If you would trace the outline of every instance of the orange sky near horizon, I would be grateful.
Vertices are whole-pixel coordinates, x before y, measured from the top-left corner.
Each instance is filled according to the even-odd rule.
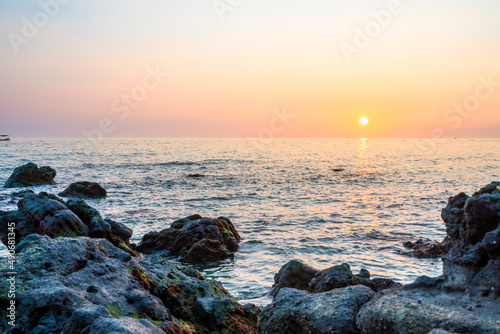
[[[14,48],[12,43],[13,33],[22,37],[23,17],[30,19],[42,10],[36,1],[28,1],[31,5],[1,4],[0,34],[5,36],[0,43],[0,131],[26,137],[84,137],[86,132],[98,130],[108,137],[255,137],[273,121],[275,110],[286,109],[295,117],[272,134],[277,137],[429,137],[437,133],[441,137],[499,137],[500,129],[500,22],[495,14],[500,12],[500,4],[492,0],[481,0],[473,4],[463,1],[401,1],[384,27],[373,16],[390,12],[391,1],[356,0],[349,4],[334,4],[325,0],[312,4],[302,2],[291,4],[282,0],[270,4],[262,0],[245,2],[220,16],[211,3],[202,1],[141,4],[131,1],[111,1],[104,3],[92,0],[84,3],[72,2],[61,6],[36,35]],[[361,47],[348,60],[342,43],[356,47],[357,30],[378,25],[380,31],[369,38],[369,46]],[[144,79],[152,88],[125,108],[122,96],[144,93]],[[147,67],[169,73],[157,86]],[[99,123],[108,118],[110,131],[101,131]],[[364,116],[370,118],[367,126],[360,126],[359,119]]]

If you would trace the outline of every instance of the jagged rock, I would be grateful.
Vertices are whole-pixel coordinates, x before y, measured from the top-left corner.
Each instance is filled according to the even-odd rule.
[[[442,293],[432,288],[421,288],[408,290],[385,290],[379,293],[360,310],[357,317],[357,325],[363,333],[427,334],[434,329],[442,329],[452,332],[473,334],[500,333],[500,324],[498,314],[499,307],[498,302],[492,299],[484,300],[474,299],[459,292],[449,293]]]
[[[444,245],[447,250],[447,255],[443,257],[443,272],[447,279],[443,287],[449,290],[456,290],[467,291],[474,294],[489,294],[500,295],[500,250],[498,246],[500,233],[500,182],[495,182],[483,188],[465,201],[462,209],[456,205],[456,197],[452,197],[443,212],[451,212],[450,206],[463,210],[464,214],[458,214],[451,219],[447,216],[443,215],[448,230],[455,232],[447,235]]]
[[[256,329],[256,322],[217,281],[204,279],[199,273],[179,267],[164,259],[139,260],[103,239],[93,239],[86,237],[53,239],[45,237],[34,238],[17,253],[16,328],[12,333],[162,333],[253,333]],[[0,316],[6,320],[6,306],[9,301],[5,294],[0,294]],[[7,281],[7,261],[0,261],[0,279]],[[10,328],[6,321],[1,321],[0,332],[7,332]]]
[[[447,252],[443,259],[443,275],[435,278],[422,276],[402,289],[385,290],[378,294],[360,310],[356,323],[363,333],[428,333],[435,329],[461,333],[500,333],[500,263],[499,254],[500,232],[499,228],[500,218],[500,182],[494,182],[469,197],[463,193],[450,198],[447,205],[442,212],[442,217],[446,225],[447,235],[444,241],[444,247]]]
[[[28,187],[32,186],[51,185],[56,185],[54,179],[57,174],[55,170],[50,167],[46,166],[38,168],[39,167],[35,164],[31,162],[27,164],[16,168],[13,173],[9,178],[4,185],[4,188]]]
[[[293,288],[301,290],[311,290],[309,285],[314,276],[318,273],[317,269],[313,268],[299,260],[292,260],[283,266],[275,276],[274,279],[275,283],[271,292],[272,295],[276,295],[280,289],[285,288]]]
[[[314,277],[310,284],[311,286],[311,292],[318,293],[354,285],[368,285],[369,281],[370,275],[367,271],[362,271],[359,276],[353,274],[348,264],[344,263],[321,271]]]
[[[138,251],[147,253],[158,250],[168,250],[174,255],[180,255],[182,261],[191,262],[201,262],[225,259],[238,249],[238,243],[240,240],[240,236],[229,219],[222,217],[216,219],[204,218],[198,215],[194,215],[189,217],[173,222],[170,228],[157,232],[152,232],[144,235],[140,243],[137,247]]]
[[[52,238],[63,236],[75,237],[78,236],[89,236],[93,238],[106,238],[115,245],[136,256],[138,255],[131,247],[129,240],[132,235],[132,230],[123,224],[107,219],[103,219],[97,210],[89,206],[82,200],[70,200],[66,203],[61,199],[53,195],[42,192],[39,195],[28,193],[23,194],[23,198],[18,202],[18,211],[6,212],[0,212],[0,238],[5,245],[7,243],[8,223],[15,222],[16,238],[17,244],[25,237],[32,234],[46,235]]]
[[[35,192],[33,190],[29,189],[23,189],[25,190],[20,190],[22,191],[12,193],[11,196],[19,198],[22,198],[27,195],[31,194],[35,194]]]
[[[71,199],[66,202],[67,207],[79,217],[88,228],[90,237],[95,238],[104,238],[109,240],[116,246],[120,247],[129,252],[133,252],[130,248],[131,246],[129,240],[132,237],[133,231],[125,225],[109,219],[103,219],[99,212],[95,209],[91,207],[84,201],[80,199]]]
[[[88,198],[93,199],[106,197],[107,193],[103,187],[97,183],[91,182],[76,182],[69,185],[69,187],[59,194],[59,196],[67,197],[80,198]]]
[[[444,245],[440,242],[427,239],[420,239],[414,242],[412,241],[408,241],[404,243],[404,247],[406,247],[411,255],[418,258],[438,258],[442,256],[445,252]]]
[[[0,234],[2,242],[6,243],[7,235],[7,224],[10,222],[16,222],[16,242],[18,242],[24,237],[33,233],[48,235],[52,238],[63,236],[88,236],[88,228],[83,222],[56,197],[43,192],[37,195],[27,193],[18,203],[18,211],[9,212],[0,215]]]
[[[374,294],[372,290],[364,286],[353,286],[349,287],[337,289],[327,292],[314,294],[290,288],[282,288],[276,296],[272,304],[268,306],[262,311],[259,326],[259,333],[270,334],[277,334],[300,333],[331,334],[337,333],[344,334],[359,333],[356,323],[356,316],[360,307],[371,299]]]
[[[281,288],[288,287],[308,291],[314,293],[319,293],[349,286],[362,285],[366,286],[376,292],[395,287],[399,287],[402,285],[389,279],[383,278],[370,279],[370,273],[365,269],[361,269],[359,274],[356,275],[352,273],[350,266],[346,263],[328,268],[320,271],[309,266],[298,260],[292,260],[283,266],[275,276],[275,282],[271,291],[271,295],[276,295]]]

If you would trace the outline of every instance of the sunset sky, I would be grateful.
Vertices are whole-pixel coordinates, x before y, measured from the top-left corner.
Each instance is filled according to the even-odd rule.
[[[107,137],[256,137],[264,128],[269,128],[277,110],[286,111],[295,117],[273,134],[277,137],[430,137],[437,130],[438,136],[461,137],[500,137],[500,0],[418,0],[386,1],[363,0],[337,1],[244,0],[231,8],[226,0],[157,1],[103,0],[67,1],[43,0],[38,1],[1,1],[0,11],[0,132],[12,133],[17,137],[83,137],[104,123]],[[346,45],[358,49],[347,60]],[[155,78],[149,72],[159,70],[169,75]],[[359,37],[359,30],[372,29],[369,36]],[[364,116],[370,120],[367,126],[360,126],[359,119]],[[121,98],[128,95],[131,99],[128,106]],[[465,103],[465,108],[452,109]]]

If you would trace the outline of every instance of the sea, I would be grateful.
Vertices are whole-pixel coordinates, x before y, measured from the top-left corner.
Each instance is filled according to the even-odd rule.
[[[448,198],[461,192],[472,193],[490,182],[500,180],[500,140],[496,139],[266,139],[70,139],[14,139],[10,142],[0,142],[0,187],[16,167],[30,162],[57,169],[56,185],[31,188],[35,191],[57,194],[75,181],[91,181],[100,183],[108,192],[108,198],[86,201],[101,212],[102,216],[124,223],[135,231],[131,242],[138,243],[145,233],[168,228],[174,220],[195,214],[210,217],[229,217],[241,235],[240,247],[233,258],[210,264],[192,266],[207,277],[219,280],[238,300],[257,298],[270,291],[276,272],[291,259],[299,259],[319,270],[347,262],[355,272],[362,268],[369,270],[373,277],[387,277],[406,284],[421,275],[436,276],[442,273],[441,259],[420,259],[409,256],[402,244],[406,241],[424,238],[441,241],[445,236],[445,226],[440,216]],[[0,211],[16,210],[16,202],[10,195],[15,189],[0,189]],[[5,257],[7,253],[2,245],[0,256]],[[202,177],[191,177],[195,173]]]

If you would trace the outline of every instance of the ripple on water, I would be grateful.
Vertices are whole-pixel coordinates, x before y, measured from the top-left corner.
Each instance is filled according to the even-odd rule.
[[[99,210],[104,217],[119,220],[134,229],[133,241],[138,242],[143,234],[168,227],[173,220],[197,213],[209,217],[227,216],[233,221],[242,238],[240,249],[235,258],[208,266],[197,267],[207,276],[218,279],[240,300],[260,297],[271,288],[274,275],[287,261],[297,257],[320,269],[346,262],[355,270],[366,268],[376,277],[389,277],[406,283],[421,275],[437,275],[441,273],[442,261],[410,258],[399,251],[405,238],[420,237],[440,240],[446,235],[440,212],[448,197],[463,191],[470,193],[500,176],[499,160],[500,141],[490,140],[437,141],[431,159],[424,159],[415,140],[290,140],[276,140],[265,146],[242,140],[169,140],[163,139],[103,140],[90,152],[82,152],[81,140],[42,140],[20,139],[2,148],[2,165],[0,169],[0,184],[5,182],[15,167],[30,161],[56,168],[58,185],[40,187],[35,190],[58,193],[74,181],[86,180],[100,182],[108,191],[108,199],[88,202]],[[9,196],[11,189],[0,189],[0,210],[14,210],[16,206]],[[197,179],[186,178],[190,174],[203,174],[209,177]],[[0,248],[0,256],[6,256],[5,248]]]

